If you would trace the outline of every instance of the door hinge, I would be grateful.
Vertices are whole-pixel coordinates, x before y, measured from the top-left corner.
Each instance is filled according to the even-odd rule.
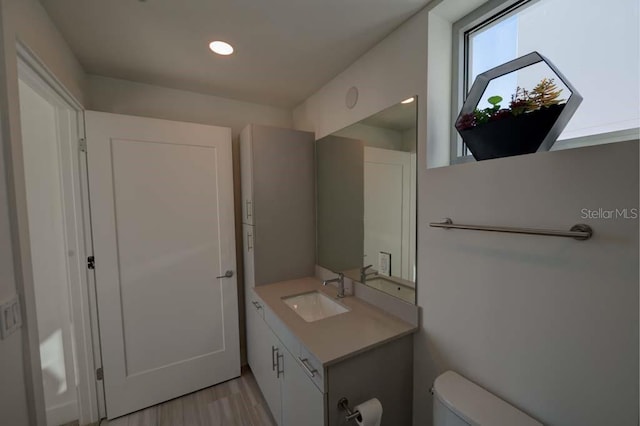
[[[82,152],[87,152],[87,148],[86,139],[82,138],[80,139],[79,140],[79,150]]]
[[[104,375],[102,366],[96,370],[96,379],[99,381],[103,380]]]
[[[94,270],[95,268],[95,257],[93,256],[89,256],[87,259],[87,265],[88,269],[90,269]]]

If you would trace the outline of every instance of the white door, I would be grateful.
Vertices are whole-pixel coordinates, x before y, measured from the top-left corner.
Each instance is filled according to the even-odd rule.
[[[412,187],[411,183],[412,161],[412,154],[407,152],[365,147],[364,154],[364,266],[373,264],[375,269],[379,269],[378,260],[379,252],[391,253],[391,275],[409,280],[413,279],[410,251]]]
[[[86,112],[88,162],[97,293],[102,348],[107,416],[114,418],[232,378],[240,375],[239,339],[232,181],[231,132],[226,128],[94,112]],[[231,278],[220,278],[227,270],[235,272]]]

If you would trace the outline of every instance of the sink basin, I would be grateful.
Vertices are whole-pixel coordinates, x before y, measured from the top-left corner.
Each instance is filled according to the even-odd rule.
[[[301,317],[307,322],[312,322],[350,311],[349,309],[338,303],[328,296],[318,291],[315,291],[283,298],[283,302],[296,312]]]

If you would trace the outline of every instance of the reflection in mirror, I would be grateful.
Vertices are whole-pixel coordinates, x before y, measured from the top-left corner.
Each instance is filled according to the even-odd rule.
[[[417,112],[415,96],[412,101],[398,104],[324,138],[316,141],[318,222],[317,226],[318,264],[324,268],[343,273],[350,278],[415,304],[416,248],[416,132]]]

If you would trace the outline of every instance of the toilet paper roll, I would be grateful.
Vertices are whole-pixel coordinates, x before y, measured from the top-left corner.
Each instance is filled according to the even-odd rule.
[[[380,426],[383,410],[382,405],[377,398],[372,398],[354,407],[354,411],[358,411],[361,415],[355,420],[359,426]]]

